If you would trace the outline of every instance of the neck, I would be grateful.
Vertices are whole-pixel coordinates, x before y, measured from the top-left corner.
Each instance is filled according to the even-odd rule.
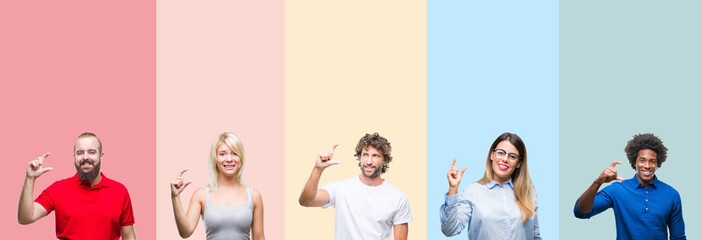
[[[504,183],[509,181],[511,179],[507,178],[500,178],[499,176],[493,175],[493,180],[497,182],[498,184],[503,185],[504,185]]]
[[[359,176],[360,181],[366,185],[371,186],[377,186],[381,185],[384,181],[379,174],[377,177],[373,178],[366,177],[365,175],[361,174]]]
[[[644,187],[648,187],[648,185],[649,185],[654,181],[655,177],[655,174],[654,177],[649,181],[645,181],[637,175],[637,179]]]
[[[237,178],[232,176],[233,177],[223,176],[221,174],[218,180],[218,185],[221,187],[240,187],[241,185]]]

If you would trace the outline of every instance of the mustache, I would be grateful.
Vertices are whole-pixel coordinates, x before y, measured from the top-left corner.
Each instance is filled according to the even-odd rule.
[[[85,160],[81,160],[79,163],[79,165],[83,165],[84,163],[88,163],[92,165],[94,165],[94,161],[87,159],[83,159]]]

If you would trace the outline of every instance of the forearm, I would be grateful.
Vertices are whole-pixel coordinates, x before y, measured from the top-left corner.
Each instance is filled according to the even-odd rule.
[[[459,234],[466,226],[464,225],[468,223],[468,219],[462,219],[459,215],[459,211],[468,211],[468,209],[459,209],[459,206],[457,196],[448,196],[443,204],[440,209],[440,213],[441,229],[445,236],[454,236]],[[464,214],[463,217],[469,217],[471,214]]]
[[[584,213],[587,213],[591,211],[593,207],[595,197],[598,191],[602,184],[596,180],[593,183],[583,194],[579,197],[577,205],[578,210]]]
[[[319,168],[315,167],[310,175],[310,176],[304,187],[303,191],[300,196],[299,200],[299,204],[303,206],[308,206],[316,197],[318,190],[318,186],[323,170]]]
[[[34,180],[36,179],[25,178],[21,192],[18,207],[18,222],[23,225],[28,224],[34,222],[33,215],[34,217],[34,204],[32,200],[33,191],[34,185]]]
[[[194,230],[195,227],[191,225],[182,206],[181,199],[180,201],[180,196],[171,196],[172,200],[174,215],[179,234],[181,237],[186,238],[190,236]]]

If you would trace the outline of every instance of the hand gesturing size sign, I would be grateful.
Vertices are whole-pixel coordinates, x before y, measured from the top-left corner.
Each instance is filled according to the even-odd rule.
[[[183,191],[185,187],[192,183],[192,179],[186,182],[183,179],[183,174],[188,170],[186,169],[181,171],[173,181],[172,181],[170,185],[171,185],[172,196],[177,196]]]
[[[462,179],[462,177],[464,173],[468,167],[465,167],[459,172],[457,167],[455,165],[456,161],[455,157],[452,163],[450,169],[447,173],[447,177],[449,184],[449,190],[448,195],[453,195],[457,193],[457,189]]]
[[[335,149],[339,144],[335,144],[331,149],[330,151],[324,152],[320,152],[317,158],[315,166],[318,168],[324,169],[332,165],[335,165],[341,163],[341,161],[335,160],[333,158],[334,153]]]
[[[612,180],[616,180],[620,181],[625,180],[617,175],[617,171],[613,168],[618,164],[622,164],[622,162],[618,161],[614,161],[609,167],[605,169],[597,179],[598,182],[602,184],[605,183],[611,182]]]
[[[33,160],[28,163],[26,171],[26,177],[30,179],[35,179],[37,178],[46,172],[53,170],[53,168],[51,167],[43,167],[43,161],[51,154],[49,153],[45,153],[44,155]]]

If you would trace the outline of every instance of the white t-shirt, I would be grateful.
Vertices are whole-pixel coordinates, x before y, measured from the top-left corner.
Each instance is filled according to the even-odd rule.
[[[390,239],[393,225],[407,223],[413,220],[408,200],[405,194],[400,190],[392,185],[386,180],[380,186],[370,186],[366,185],[359,180],[360,175],[352,178],[329,183],[322,187],[329,194],[330,202],[321,208],[326,208],[330,206],[334,207],[336,211],[335,218],[335,239],[339,240],[344,239]]]

